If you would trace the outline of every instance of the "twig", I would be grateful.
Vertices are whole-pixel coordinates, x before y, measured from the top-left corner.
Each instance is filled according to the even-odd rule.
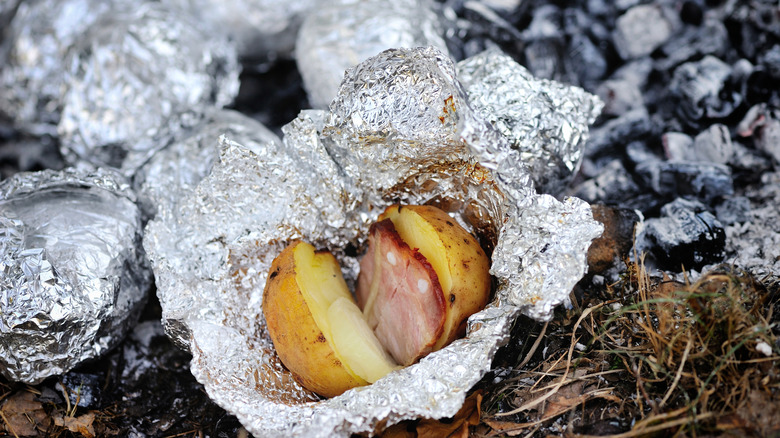
[[[529,351],[523,360],[516,368],[520,369],[526,365],[530,360],[540,344],[546,332],[547,328],[549,324],[549,320],[545,322],[540,333]]]

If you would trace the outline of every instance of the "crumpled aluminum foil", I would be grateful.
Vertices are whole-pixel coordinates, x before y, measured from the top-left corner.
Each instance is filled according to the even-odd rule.
[[[517,156],[508,140],[471,108],[465,91],[457,81],[453,61],[434,48],[388,50],[349,70],[329,111],[306,111],[284,128],[284,145],[257,154],[223,136],[220,159],[191,195],[182,200],[179,221],[153,220],[147,226],[144,243],[152,260],[165,322],[176,330],[167,330],[189,345],[193,355],[192,372],[216,402],[237,416],[249,431],[258,436],[348,436],[352,433],[371,433],[405,419],[448,417],[457,412],[471,387],[489,370],[496,350],[507,341],[511,324],[520,312],[542,319],[551,317],[552,307],[565,299],[586,270],[586,253],[592,239],[601,234],[602,226],[593,220],[589,204],[573,198],[560,202],[548,195],[536,195],[527,170],[515,159],[511,169],[505,162]],[[281,364],[264,327],[261,305],[263,288],[270,263],[290,239],[303,238],[318,247],[328,247],[339,259],[349,284],[356,280],[358,264],[356,254],[364,250],[368,226],[388,204],[399,202],[413,204],[432,203],[448,211],[492,252],[492,273],[499,282],[492,303],[469,319],[468,335],[415,364],[385,376],[377,382],[324,401],[297,384]],[[574,121],[581,111],[595,111],[589,97],[579,105],[559,108]],[[549,97],[556,102],[572,102],[551,88]],[[538,123],[558,123],[558,115]]]
[[[298,34],[295,50],[296,61],[312,108],[325,109],[335,96],[346,70],[369,57],[389,48],[409,48],[423,46],[434,46],[447,53],[447,47],[443,37],[443,26],[431,0],[401,0],[389,2],[382,0],[340,0],[332,2],[324,2],[310,12],[305,18]]]
[[[113,10],[97,19],[82,37],[76,40],[63,62],[65,91],[61,98],[62,112],[58,128],[62,144],[62,154],[72,163],[85,161],[98,165],[116,167],[129,176],[157,150],[165,146],[181,127],[194,125],[207,108],[225,106],[237,95],[239,66],[235,49],[227,40],[191,16],[159,3],[140,3],[127,11]]]
[[[172,143],[158,152],[136,172],[134,182],[139,202],[148,218],[157,215],[178,215],[179,208],[178,201],[194,190],[198,183],[208,174],[219,155],[218,139],[222,135],[226,135],[232,140],[238,142],[255,153],[262,154],[270,143],[281,145],[281,141],[276,134],[257,121],[236,111],[224,109],[212,109],[192,128],[180,132]]]
[[[512,149],[518,151],[523,162],[529,167],[538,191],[542,193],[559,194],[578,170],[581,164],[588,126],[593,123],[603,107],[603,103],[599,99],[580,88],[544,79],[536,79],[524,68],[498,49],[491,49],[457,64],[457,75],[465,89],[472,107],[510,141]],[[570,112],[569,107],[580,108],[579,112]]]
[[[304,15],[310,10],[319,7],[320,0],[233,0],[229,1],[219,0],[161,0],[185,11],[194,12],[200,21],[207,22],[219,31],[226,32],[237,45],[239,55],[250,58],[257,57],[289,56],[294,50],[296,35]]]
[[[0,53],[0,61],[5,61],[0,69],[0,114],[27,130],[34,132],[52,133],[59,120],[61,90],[64,85],[62,72],[65,68],[64,60],[68,52],[88,27],[104,14],[121,3],[117,0],[67,0],[59,1],[31,0],[21,2],[8,28],[4,29],[5,37]]]
[[[141,246],[141,219],[133,193],[122,177],[108,171],[92,173],[68,169],[61,171],[46,171],[18,174],[0,183],[0,334],[0,372],[9,379],[35,384],[50,376],[64,373],[83,361],[100,355],[118,343],[140,314],[151,284],[151,272]]]

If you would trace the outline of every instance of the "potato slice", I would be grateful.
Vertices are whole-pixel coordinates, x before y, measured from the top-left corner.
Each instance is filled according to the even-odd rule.
[[[351,388],[372,383],[394,369],[396,365],[384,350],[363,318],[346,286],[337,261],[330,252],[315,252],[314,247],[304,242],[296,241],[289,245],[272,263],[263,297],[263,310],[269,333],[279,357],[298,382],[308,389],[326,397],[336,396]]]
[[[440,293],[445,304],[445,311],[442,317],[442,331],[433,341],[429,350],[436,351],[465,334],[467,318],[483,308],[489,300],[491,285],[488,258],[475,238],[443,211],[433,206],[408,206],[392,205],[379,216],[378,223],[387,220],[391,221],[400,239],[412,250],[405,260],[393,262],[382,258],[388,247],[377,243],[379,235],[371,232],[369,239],[369,252],[361,262],[361,277],[358,281],[357,299],[364,311],[370,326],[379,328],[385,325],[414,326],[414,323],[398,323],[408,317],[399,314],[404,310],[391,311],[381,306],[377,309],[376,301],[389,301],[384,296],[398,296],[401,290],[415,290],[416,283],[407,279],[417,274],[405,273],[397,275],[399,282],[378,279],[388,271],[398,270],[397,265],[408,266],[410,257],[419,258],[414,254],[418,252],[436,273],[432,276],[438,284],[429,289]],[[398,357],[392,345],[401,343],[423,345],[420,340],[388,331],[375,330],[379,339],[400,363],[408,364],[409,356]],[[420,318],[427,320],[433,318],[431,311],[423,312],[413,311],[412,318],[419,323]],[[428,351],[420,351],[425,355]]]

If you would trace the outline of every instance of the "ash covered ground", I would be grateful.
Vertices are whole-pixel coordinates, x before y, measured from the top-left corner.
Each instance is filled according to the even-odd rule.
[[[727,320],[768,327],[765,338],[745,340],[750,347],[766,344],[775,358],[780,350],[775,304],[778,300],[777,279],[780,274],[780,86],[780,7],[774,1],[586,0],[571,2],[494,0],[478,1],[453,0],[442,3],[451,21],[447,36],[451,53],[460,60],[497,45],[537,76],[580,86],[602,98],[607,106],[593,127],[580,171],[565,193],[595,204],[595,217],[607,224],[607,235],[590,249],[590,272],[572,294],[572,305],[561,309],[549,325],[525,321],[513,333],[513,341],[496,355],[495,370],[478,386],[483,392],[483,421],[470,429],[474,435],[555,434],[578,433],[594,435],[629,433],[644,418],[666,421],[662,414],[685,408],[685,395],[643,386],[653,403],[627,409],[614,399],[640,391],[633,381],[642,374],[621,373],[623,356],[604,358],[594,350],[601,340],[597,323],[585,338],[577,335],[586,306],[618,309],[636,304],[640,291],[652,299],[678,299],[671,295],[653,295],[664,282],[696,283],[700,273],[726,262],[748,272],[718,268],[719,275],[751,282],[739,305],[745,306],[744,296],[762,304],[743,315],[719,315]],[[188,370],[189,356],[174,347],[162,332],[159,303],[152,297],[137,327],[111,354],[32,388],[0,379],[0,398],[15,402],[4,414],[34,413],[51,436],[89,436],[85,430],[57,419],[57,415],[87,420],[97,435],[140,436],[236,436],[244,433],[237,420],[212,403]],[[235,107],[277,132],[309,104],[294,60],[278,59],[245,63]],[[733,423],[710,425],[707,434],[780,434],[779,362],[761,362],[764,384],[745,382],[745,398],[724,400],[723,407],[733,403]],[[0,120],[0,172],[4,178],[20,171],[63,168],[57,137],[51,133],[22,133]],[[571,363],[577,351],[592,354],[581,358],[581,376],[604,372],[604,387],[572,386],[558,386],[558,396],[528,407],[537,398],[529,388],[540,381],[529,370],[565,376],[577,374],[572,367],[559,368],[548,360],[563,354],[561,363]],[[669,384],[683,386],[687,375],[669,364]],[[549,409],[553,401],[581,406],[581,415],[567,408]],[[667,428],[687,435],[703,431],[678,425]],[[613,324],[625,314],[605,314],[602,324]],[[687,364],[685,343],[673,363]],[[696,363],[678,367],[695,376]],[[697,311],[687,298],[680,311]],[[621,389],[612,377],[633,382]],[[585,365],[606,359],[607,368]],[[664,317],[651,312],[655,322],[656,330]],[[745,412],[747,399],[759,412]],[[764,360],[760,353],[739,360]],[[720,412],[713,406],[705,404],[703,412]],[[22,404],[25,392],[37,397]],[[669,278],[658,280],[660,270],[666,271]],[[697,383],[716,384],[703,377]],[[627,368],[639,366],[627,359]]]

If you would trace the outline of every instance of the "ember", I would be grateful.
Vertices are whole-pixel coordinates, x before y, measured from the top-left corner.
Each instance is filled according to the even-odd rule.
[[[0,432],[18,436],[218,436],[286,434],[376,432],[394,422],[387,436],[472,430],[479,435],[621,434],[631,436],[660,432],[701,435],[732,433],[772,436],[780,430],[780,8],[774,1],[634,0],[521,1],[405,0],[390,4],[374,1],[173,0],[133,2],[126,0],[0,0],[0,177]],[[355,281],[368,223],[387,205],[399,201],[444,207],[492,252],[495,301],[473,319],[468,336],[443,353],[344,398],[324,400],[296,385],[276,357],[258,307],[267,266],[287,239],[305,237],[335,252],[350,283]],[[157,297],[151,289],[147,263],[154,267]],[[605,234],[585,250],[600,228],[593,218],[604,224]],[[257,419],[257,412],[274,413],[272,420]],[[418,420],[451,415],[452,421]]]

